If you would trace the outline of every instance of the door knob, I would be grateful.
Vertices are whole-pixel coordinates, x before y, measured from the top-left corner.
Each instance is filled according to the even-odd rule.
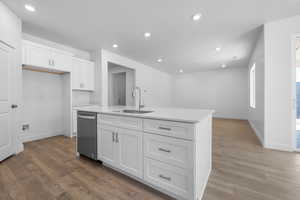
[[[11,107],[13,109],[17,108],[19,106],[15,104],[12,104]]]

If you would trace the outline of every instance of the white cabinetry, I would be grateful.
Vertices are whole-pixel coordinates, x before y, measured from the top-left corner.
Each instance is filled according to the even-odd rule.
[[[72,66],[72,58],[73,54],[63,51],[52,48],[39,44],[24,40],[23,40],[22,44],[23,54],[22,62],[23,66],[35,68],[39,68],[44,69],[51,71],[71,72]]]
[[[74,110],[72,112],[72,123],[73,131],[71,132],[73,132],[72,136],[76,136],[77,134],[77,112],[78,111]]]
[[[94,82],[94,64],[93,62],[77,58],[73,58],[72,65],[72,89],[75,90],[86,90],[93,91],[95,83]]]
[[[98,127],[100,138],[98,135],[98,151],[99,159],[108,164],[138,178],[142,178],[143,174],[143,132],[141,131],[123,128],[118,127],[109,125],[104,123],[101,119]]]
[[[100,125],[101,128],[99,129],[101,133],[99,138],[98,145],[99,154],[100,158],[102,161],[115,167],[117,167],[117,147],[115,139],[116,137],[116,128],[114,127],[102,125]]]
[[[143,133],[140,131],[119,128],[117,133],[118,150],[118,152],[119,168],[124,171],[128,173],[137,177],[142,178],[143,176],[143,150],[142,146],[143,142]]]
[[[137,117],[121,116],[110,114],[99,114],[98,119],[98,159],[121,172],[136,178],[136,179],[177,199],[188,200],[200,200],[203,194],[211,168],[211,136],[212,116],[210,115],[196,123],[177,122],[157,119],[145,119]]]

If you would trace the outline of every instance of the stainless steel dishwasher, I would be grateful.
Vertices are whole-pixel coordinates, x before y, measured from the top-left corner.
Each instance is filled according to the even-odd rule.
[[[81,155],[88,157],[94,160],[97,160],[97,113],[92,112],[78,111],[77,116],[77,152]]]

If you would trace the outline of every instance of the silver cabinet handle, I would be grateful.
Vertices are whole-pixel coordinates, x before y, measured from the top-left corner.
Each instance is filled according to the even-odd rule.
[[[172,151],[170,150],[169,150],[162,148],[158,148],[159,151],[161,151],[169,153]]]
[[[84,83],[80,83],[80,88],[84,88]]]
[[[112,132],[112,141],[115,142],[115,132]]]
[[[159,126],[158,128],[162,130],[166,130],[171,131],[171,128],[170,128]]]
[[[116,133],[116,143],[119,143],[119,140],[118,133]]]
[[[55,63],[53,59],[52,62],[53,66],[55,66]]]
[[[78,115],[78,118],[83,119],[94,120],[97,119],[93,116],[92,116]]]
[[[51,60],[49,58],[48,63],[50,66],[51,64]]]
[[[159,177],[168,181],[171,181],[171,177],[167,177],[161,174],[160,173]]]

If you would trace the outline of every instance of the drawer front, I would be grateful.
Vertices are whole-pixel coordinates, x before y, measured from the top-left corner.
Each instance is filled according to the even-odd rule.
[[[193,163],[192,164],[193,150],[193,142],[180,139],[172,138],[153,134],[149,134],[145,133],[144,136],[144,155],[150,158],[151,158],[165,162],[169,164],[188,169],[192,169]]]
[[[142,119],[141,119],[130,117],[115,116],[111,115],[100,114],[98,117],[99,121],[97,122],[100,124],[106,124],[119,127],[133,129],[142,130]]]
[[[192,173],[191,173],[187,170],[163,163],[152,159],[146,158],[144,160],[144,179],[148,182],[169,192],[181,197],[185,199],[192,199],[193,193],[193,186]]]
[[[193,139],[194,131],[194,125],[185,123],[175,122],[159,120],[155,120],[145,119],[144,122],[144,131],[152,133],[156,133],[162,135],[179,138],[191,140]]]

